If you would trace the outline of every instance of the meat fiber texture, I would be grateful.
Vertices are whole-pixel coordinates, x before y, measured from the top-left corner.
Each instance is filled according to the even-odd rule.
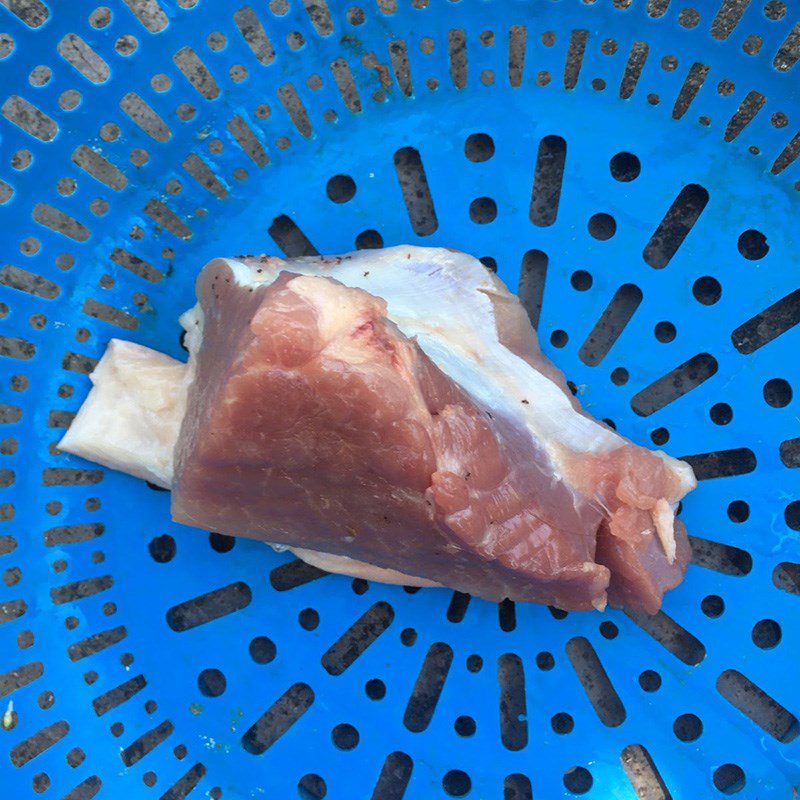
[[[212,260],[197,279],[198,305],[182,318],[191,359],[175,392],[186,404],[173,452],[175,471],[161,482],[172,484],[172,514],[178,522],[291,547],[304,559],[341,571],[381,580],[442,584],[480,597],[546,603],[565,609],[603,608],[606,602],[654,614],[666,591],[681,582],[689,556],[688,538],[673,511],[679,499],[696,484],[689,465],[637,446],[583,413],[561,374],[540,352],[535,334],[519,301],[474,258],[451,250],[401,247],[333,257],[284,260],[265,256]],[[144,474],[141,463],[125,471]],[[163,459],[163,436],[155,448]],[[81,441],[81,429],[69,433]]]

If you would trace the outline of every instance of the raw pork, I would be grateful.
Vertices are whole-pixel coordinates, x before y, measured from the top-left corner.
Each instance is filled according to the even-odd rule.
[[[270,257],[219,259],[207,265],[198,279],[198,306],[182,318],[190,354],[188,370],[174,385],[179,401],[188,384],[187,405],[174,451],[172,510],[177,521],[313,552],[302,557],[322,559],[379,580],[415,577],[489,598],[543,602],[567,609],[602,608],[605,602],[654,613],[665,591],[680,582],[689,556],[688,539],[672,510],[695,481],[688,464],[636,446],[582,412],[561,375],[542,355],[526,315],[516,298],[475,259],[455,251],[402,247],[336,257],[283,260]],[[79,414],[62,448],[79,453],[85,440]]]

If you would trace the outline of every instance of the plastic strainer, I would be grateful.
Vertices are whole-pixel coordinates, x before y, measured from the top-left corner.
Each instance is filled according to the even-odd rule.
[[[372,798],[687,798],[792,799],[800,782],[798,642],[800,635],[800,429],[798,196],[800,28],[784,2],[631,0],[498,2],[271,0],[108,0],[107,7],[77,0],[2,0],[0,211],[4,265],[0,272],[1,490],[0,714],[11,700],[0,731],[0,781],[5,798]],[[403,242],[457,247],[476,254],[522,295],[547,352],[564,368],[586,407],[637,441],[689,458],[702,482],[681,512],[694,538],[693,566],[657,616],[563,612],[535,606],[493,605],[445,590],[409,591],[324,575],[258,544],[170,524],[168,494],[60,453],[54,446],[89,388],[88,373],[113,335],[181,356],[177,314],[193,302],[193,279],[208,258],[241,252],[330,253]]]

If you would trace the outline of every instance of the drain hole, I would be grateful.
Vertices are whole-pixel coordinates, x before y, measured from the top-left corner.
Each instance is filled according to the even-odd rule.
[[[467,66],[466,35],[464,29],[452,29],[448,31],[448,49],[450,64],[450,73],[454,86],[458,89],[462,89],[466,87],[467,83]]]
[[[716,769],[713,775],[713,782],[715,787],[724,794],[729,795],[735,794],[742,790],[745,786],[746,780],[745,774],[741,767],[735,764],[727,763]]]
[[[305,584],[330,574],[298,559],[275,567],[270,574],[270,584],[277,591],[286,591]]]
[[[715,478],[728,477],[750,473],[756,469],[756,456],[749,448],[738,448],[694,455],[686,455],[681,458],[688,462],[692,467],[698,480],[706,480]]]
[[[256,755],[262,754],[270,747],[310,708],[314,701],[314,693],[310,686],[304,683],[295,683],[248,729],[241,739],[243,748],[249,753]]]
[[[620,85],[619,95],[621,99],[626,99],[631,97],[641,76],[649,51],[649,45],[645,42],[639,41],[635,41],[632,46]]]
[[[286,215],[280,215],[274,219],[268,230],[269,234],[288,258],[319,255],[317,250],[294,221]]]
[[[523,25],[514,25],[509,28],[508,71],[509,82],[512,87],[518,88],[522,83],[525,59],[525,54],[527,42],[527,28]]]
[[[376,603],[348,628],[336,642],[321,657],[321,664],[330,675],[339,675],[346,671],[383,632],[387,629],[394,619],[394,611],[388,603],[381,601]]]
[[[662,680],[659,674],[653,670],[644,670],[639,677],[639,683],[641,688],[645,691],[651,693],[657,691],[661,686]]]
[[[310,773],[303,776],[298,783],[298,792],[301,800],[323,800],[327,794],[327,787],[323,778],[316,774]]]
[[[371,800],[402,800],[413,770],[413,760],[405,753],[398,751],[388,755],[383,765],[375,787],[371,796]]]
[[[800,57],[800,22],[796,24],[778,50],[773,61],[773,65],[778,71],[785,72],[791,69],[797,62]]]
[[[213,668],[209,668],[202,671],[198,676],[198,687],[201,693],[207,697],[218,697],[224,693],[227,685],[226,677],[220,670]]]
[[[740,577],[749,574],[752,568],[752,557],[744,550],[735,547],[694,536],[689,536],[692,550],[691,563],[724,574],[736,577]]]
[[[782,636],[782,631],[779,623],[771,619],[763,619],[754,625],[751,636],[754,644],[761,649],[771,649],[775,647],[780,643]]]
[[[472,717],[465,715],[459,717],[455,720],[454,727],[455,732],[460,736],[465,737],[469,737],[474,735],[476,731],[476,725],[475,721]]]
[[[695,637],[674,620],[662,611],[652,616],[637,612],[625,611],[626,615],[636,624],[677,658],[687,665],[694,666],[700,663],[705,657],[706,653],[704,645]]]
[[[482,133],[472,134],[466,139],[464,149],[466,157],[473,162],[484,162],[490,159],[494,155],[495,149],[494,143],[492,139],[488,134]]]
[[[588,30],[582,30],[578,29],[572,31],[566,57],[564,76],[564,85],[567,90],[574,89],[577,83],[583,61],[589,33]]]
[[[710,410],[710,417],[713,423],[721,426],[729,424],[733,418],[733,412],[729,404],[723,403],[716,403]]]
[[[701,89],[709,71],[709,66],[696,61],[691,67],[675,101],[672,112],[672,118],[677,119],[682,118]]]
[[[497,215],[497,207],[496,203],[492,198],[486,197],[478,197],[470,203],[469,214],[472,221],[478,224],[487,224],[493,222]]]
[[[668,343],[672,341],[676,338],[676,329],[674,324],[668,321],[662,321],[657,323],[654,329],[654,333],[657,340],[662,343]]]
[[[432,718],[451,665],[453,657],[453,650],[445,643],[434,643],[430,648],[422,665],[403,717],[404,726],[413,732],[421,732],[427,728]]]
[[[126,702],[140,691],[146,686],[146,680],[143,675],[139,675],[108,691],[96,698],[91,702],[97,716],[101,716],[111,710],[121,705]]]
[[[333,743],[338,749],[348,751],[353,749],[358,745],[360,737],[358,731],[353,725],[346,723],[342,723],[335,726],[332,731],[331,736]]]
[[[249,647],[249,653],[254,662],[258,664],[267,664],[274,660],[277,650],[276,646],[273,641],[266,636],[258,636],[251,641]]]
[[[533,791],[530,780],[527,775],[523,775],[516,771],[513,775],[508,775],[503,783],[503,800],[533,800]]]
[[[365,691],[368,697],[372,700],[381,700],[386,694],[386,688],[385,684],[382,680],[375,678],[367,681],[365,685]]]
[[[556,219],[560,198],[566,154],[566,142],[562,137],[550,135],[543,138],[540,143],[537,156],[529,213],[531,222],[540,227],[546,227],[552,225]]]
[[[574,728],[574,721],[571,715],[565,712],[560,712],[551,717],[551,727],[556,734],[565,735],[571,733]]]
[[[600,720],[609,727],[616,727],[622,724],[626,717],[625,709],[604,668],[591,643],[584,637],[575,637],[567,642],[566,651],[573,668]]]
[[[456,591],[454,592],[446,614],[448,621],[455,623],[459,623],[463,620],[470,601],[470,595]]]
[[[649,753],[646,748],[638,744],[633,744],[624,748],[620,756],[620,760],[637,797],[649,800],[671,800],[671,795],[664,782]]]
[[[236,539],[232,536],[213,532],[209,533],[209,541],[210,545],[215,552],[222,553],[226,553],[232,550],[236,543]]]
[[[763,395],[767,404],[775,408],[783,408],[791,402],[793,395],[791,385],[784,378],[775,378],[767,381],[763,388]]]
[[[785,441],[780,444],[779,451],[781,460],[784,465],[789,468],[800,468],[800,437]]]
[[[505,632],[513,631],[516,627],[516,613],[514,600],[504,599],[498,606],[499,627]]]
[[[415,233],[420,236],[426,236],[435,232],[438,227],[438,223],[431,194],[422,162],[418,151],[410,147],[406,147],[395,152],[394,163],[410,222]]]
[[[182,632],[214,620],[244,608],[250,604],[253,595],[245,582],[237,582],[184,602],[169,609],[166,615],[167,621],[171,629],[177,632]]]
[[[616,232],[616,221],[612,216],[606,213],[596,213],[588,220],[588,230],[591,236],[598,240],[604,241],[608,240],[614,236]]]
[[[800,564],[789,562],[781,562],[774,568],[772,577],[774,585],[778,588],[791,594],[800,595]]]
[[[725,605],[723,599],[717,595],[708,595],[700,602],[701,610],[708,618],[718,618],[724,613]]]
[[[563,780],[564,785],[572,794],[584,794],[590,790],[593,784],[593,778],[589,770],[579,766],[571,768],[564,773]]]
[[[643,251],[644,261],[657,270],[666,267],[698,220],[709,199],[707,190],[696,184],[689,184],[681,190]]]
[[[709,276],[704,276],[696,280],[693,285],[692,292],[696,300],[704,305],[712,305],[719,301],[722,294],[722,287],[718,280]]]
[[[766,102],[765,96],[755,91],[750,91],[740,105],[728,123],[724,136],[726,142],[733,141],[755,117],[762,108]]]
[[[800,288],[781,299],[734,330],[731,336],[732,341],[737,350],[744,354],[751,354],[795,326],[800,320]]]
[[[754,229],[749,229],[741,234],[738,239],[737,245],[739,251],[743,257],[749,260],[758,260],[765,257],[770,249],[765,235],[759,231]]]
[[[329,198],[336,203],[345,203],[352,199],[356,193],[356,185],[353,179],[349,175],[340,175],[333,176],[327,183],[326,191]]]
[[[539,323],[548,264],[548,256],[540,250],[534,249],[526,252],[523,256],[518,290],[519,299],[526,311],[533,328],[537,328]]]
[[[642,301],[642,292],[635,284],[625,284],[618,289],[585,341],[582,345],[578,354],[580,359],[589,366],[596,366],[605,358],[611,348],[622,333]]]
[[[443,776],[442,785],[447,794],[454,797],[462,797],[468,794],[472,787],[471,780],[466,772],[459,770],[450,770]]]
[[[524,668],[521,658],[515,654],[508,653],[501,656],[498,660],[498,678],[500,686],[500,717],[501,739],[506,748],[513,751],[520,750],[528,744],[528,731]]]
[[[701,353],[685,362],[637,393],[631,400],[631,407],[639,416],[648,416],[663,408],[689,392],[713,376],[718,371],[718,365],[716,359],[708,353]]]
[[[702,735],[703,729],[702,721],[695,715],[691,713],[685,713],[676,718],[673,724],[673,731],[675,735],[680,741],[687,742],[695,741]]]
[[[634,154],[627,152],[621,152],[613,156],[610,162],[610,169],[612,177],[617,180],[623,182],[631,182],[639,176],[641,169],[640,159]]]
[[[796,738],[799,730],[798,721],[794,715],[741,673],[732,669],[723,672],[717,680],[716,686],[721,695],[767,733],[783,743],[788,743]]]
[[[361,232],[356,238],[355,243],[357,250],[368,249],[378,249],[383,247],[384,243],[383,238],[379,232],[372,229]]]

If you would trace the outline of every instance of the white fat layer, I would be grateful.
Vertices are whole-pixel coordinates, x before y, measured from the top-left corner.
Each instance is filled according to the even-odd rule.
[[[182,418],[185,412],[188,383],[186,365],[161,353],[133,343],[112,339],[100,361],[90,377],[93,387],[58,447],[62,450],[149,481],[163,487],[170,487],[173,476],[173,452]]]
[[[90,378],[93,386],[83,405],[59,444],[61,450],[148,481],[167,489],[171,488],[174,472],[174,452],[186,406],[187,388],[190,382],[190,366],[156,351],[133,343],[112,339]],[[290,551],[307,563],[329,572],[385,583],[416,586],[437,586],[434,582],[371,565],[346,557],[289,546]]]

